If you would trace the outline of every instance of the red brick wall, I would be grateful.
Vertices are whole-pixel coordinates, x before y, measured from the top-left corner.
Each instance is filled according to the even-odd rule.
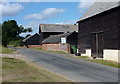
[[[54,50],[57,51],[55,50],[60,51],[60,47],[59,44],[42,44],[42,49],[45,50]]]
[[[41,48],[43,46],[39,45],[28,45],[28,48]]]
[[[68,44],[42,44],[42,49],[45,50],[50,50],[59,51],[63,51],[67,53],[68,53],[72,52],[70,50],[70,45]]]

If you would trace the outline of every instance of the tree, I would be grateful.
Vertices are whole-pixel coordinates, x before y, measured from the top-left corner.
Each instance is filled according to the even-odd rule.
[[[25,28],[21,26],[23,25],[18,26],[17,22],[14,20],[7,20],[9,21],[4,21],[2,25],[2,45],[6,47],[7,47],[7,45],[10,41],[14,41],[20,38],[19,34],[29,32],[32,32],[32,30],[31,28],[25,29],[23,29]],[[31,31],[30,31],[30,30],[31,30]]]
[[[1,48],[2,40],[2,24],[0,22],[0,46]]]
[[[32,29],[31,28],[27,28],[28,33],[29,32],[32,32]]]

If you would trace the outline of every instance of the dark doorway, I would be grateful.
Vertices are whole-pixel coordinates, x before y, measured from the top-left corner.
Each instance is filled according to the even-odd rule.
[[[71,50],[70,54],[74,54],[73,50],[74,49],[70,48],[70,52]]]
[[[103,58],[103,32],[101,31],[99,32],[95,32],[91,33],[91,42],[92,54],[92,58],[94,56],[99,58]]]

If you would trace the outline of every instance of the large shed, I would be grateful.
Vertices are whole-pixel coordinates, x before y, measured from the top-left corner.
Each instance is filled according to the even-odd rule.
[[[39,33],[41,36],[41,42],[47,38],[51,35],[55,35],[62,34],[66,32],[74,32],[74,31],[78,32],[78,26],[76,25],[70,25],[56,24],[40,24],[39,29]]]
[[[94,56],[108,60],[118,61],[118,57],[120,56],[120,42],[119,44],[120,38],[120,0],[115,0],[113,3],[113,0],[103,0],[103,2],[102,2],[99,0],[97,0],[87,11],[80,19],[77,23],[78,23],[79,32],[78,33],[78,47],[79,51],[82,55],[86,55],[92,57],[90,56]]]
[[[36,34],[30,36],[24,39],[23,42],[24,46],[28,47],[26,48],[36,47],[40,47],[40,35],[36,33]]]

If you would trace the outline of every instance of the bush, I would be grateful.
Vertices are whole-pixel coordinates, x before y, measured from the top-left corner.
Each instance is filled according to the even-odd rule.
[[[16,41],[11,41],[10,40],[9,45],[13,45],[15,47],[19,46],[23,46],[22,40],[18,40]]]

